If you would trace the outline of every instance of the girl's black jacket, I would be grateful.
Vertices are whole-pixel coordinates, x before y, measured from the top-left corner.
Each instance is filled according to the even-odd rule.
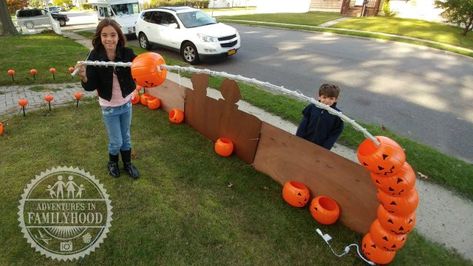
[[[105,100],[110,101],[112,97],[112,93],[113,71],[117,76],[121,90],[124,98],[135,90],[136,86],[131,74],[131,67],[111,67],[87,66],[86,71],[87,79],[87,83],[82,83],[82,87],[87,91],[97,90],[99,96]],[[115,62],[132,62],[136,56],[131,48],[123,47],[117,47]],[[90,53],[86,61],[110,61],[108,58],[104,49],[97,50],[93,49]]]

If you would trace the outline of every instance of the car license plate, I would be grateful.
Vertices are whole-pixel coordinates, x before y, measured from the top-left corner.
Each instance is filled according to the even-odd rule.
[[[228,56],[230,56],[236,54],[236,49],[232,49],[227,52]]]

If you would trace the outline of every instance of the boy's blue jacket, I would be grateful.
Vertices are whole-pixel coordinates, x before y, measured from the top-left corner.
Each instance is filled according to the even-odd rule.
[[[327,111],[323,109],[317,107],[311,103],[302,111],[303,117],[297,130],[296,135],[330,150],[342,132],[344,124],[342,120],[337,116],[331,114]],[[336,107],[336,103],[331,106],[334,110],[341,111]]]

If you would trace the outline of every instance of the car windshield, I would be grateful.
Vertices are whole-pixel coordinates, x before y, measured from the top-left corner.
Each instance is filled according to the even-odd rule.
[[[178,13],[177,15],[186,28],[190,28],[203,26],[207,25],[214,24],[216,23],[214,19],[205,13],[201,11],[198,10],[196,11],[182,13]]]
[[[138,14],[139,12],[139,8],[138,3],[129,3],[127,4],[121,4],[113,5],[111,6],[115,15],[119,16],[124,15]]]

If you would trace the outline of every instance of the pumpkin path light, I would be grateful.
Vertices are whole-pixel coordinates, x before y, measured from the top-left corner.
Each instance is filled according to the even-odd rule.
[[[23,113],[23,116],[26,116],[25,109],[28,104],[28,100],[26,98],[22,98],[20,99],[19,99],[18,103],[22,109]]]
[[[36,76],[38,72],[37,69],[33,69],[35,68],[31,69],[30,70],[29,72],[32,77],[33,75],[33,79],[36,80]]]
[[[16,73],[14,69],[8,69],[7,73],[11,78],[13,83],[15,81],[14,79],[15,73]]]
[[[51,111],[51,103],[54,99],[54,96],[50,94],[48,94],[44,96],[44,100],[48,103],[49,111]]]
[[[77,92],[75,92],[74,95],[73,95],[76,101],[76,108],[80,107],[79,106],[79,102],[81,99],[83,95],[83,93],[79,91]]]
[[[55,79],[56,68],[52,67],[49,69],[49,72],[52,74],[54,81]]]

